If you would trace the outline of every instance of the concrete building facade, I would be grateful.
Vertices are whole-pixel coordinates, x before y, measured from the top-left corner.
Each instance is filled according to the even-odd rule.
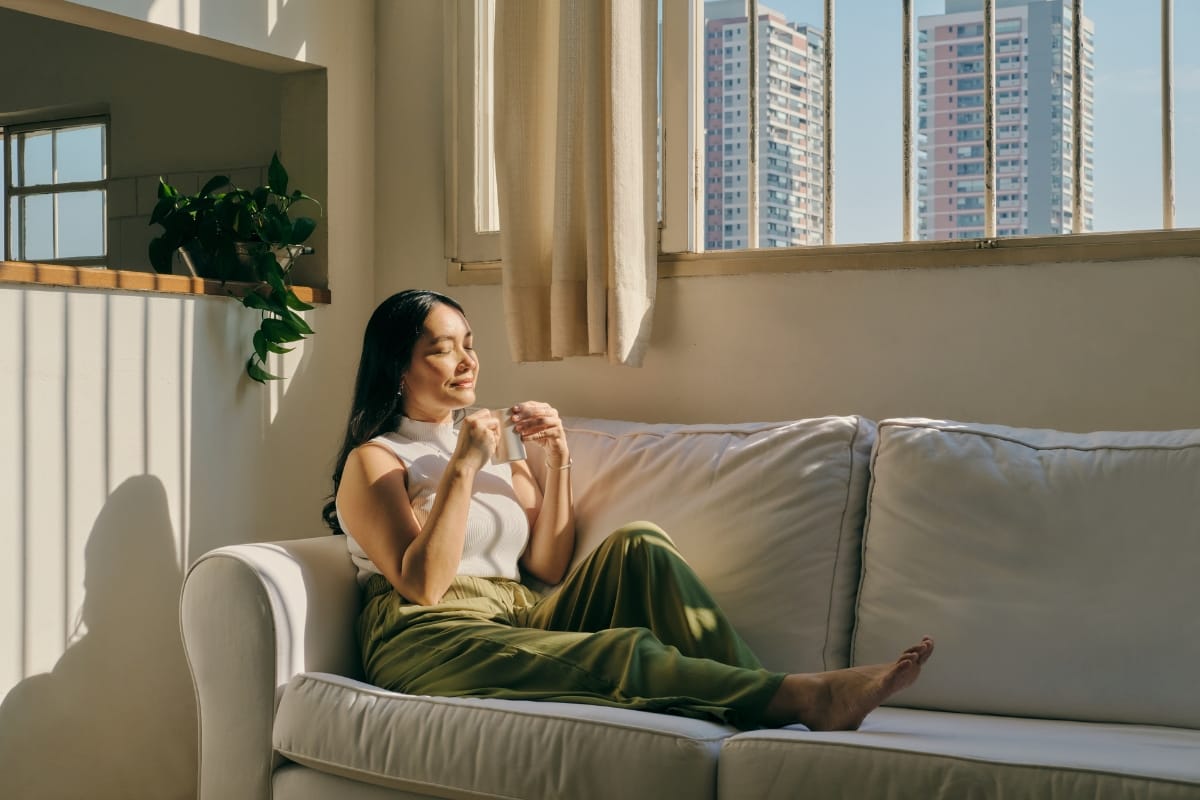
[[[995,23],[995,97],[996,234],[1001,236],[1069,233],[1072,229],[1072,145],[1074,126],[1072,111],[1072,23],[1070,5],[1063,0],[997,0]],[[970,0],[946,0],[946,14],[919,17],[918,84],[919,155],[918,188],[919,236],[925,239],[979,238],[984,235],[984,175],[983,19],[979,4]],[[1083,231],[1093,231],[1093,77],[1094,53],[1092,21],[1083,17],[1083,177]]]
[[[742,0],[719,0],[705,3],[704,77],[705,175],[705,248],[710,250],[823,244],[824,213],[823,108],[823,34],[817,27],[787,20],[778,12],[760,4],[758,24],[758,240],[751,240],[750,143],[750,31]]]

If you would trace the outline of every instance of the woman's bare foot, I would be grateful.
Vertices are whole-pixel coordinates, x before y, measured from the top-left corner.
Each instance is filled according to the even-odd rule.
[[[765,715],[766,724],[776,726],[800,722],[815,731],[856,730],[867,715],[891,696],[915,682],[934,649],[934,641],[929,637],[923,637],[920,643],[906,649],[895,662],[817,673],[789,674],[769,703]]]

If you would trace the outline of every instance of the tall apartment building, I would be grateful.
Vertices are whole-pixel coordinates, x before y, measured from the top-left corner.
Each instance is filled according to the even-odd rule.
[[[743,0],[719,0],[705,3],[705,232],[705,249],[793,246],[822,243],[824,221],[823,196],[823,34],[819,29],[786,20],[781,14],[760,4],[758,24],[758,207],[759,241],[750,241],[750,70],[750,29]]]
[[[996,231],[998,235],[1052,234],[1072,231],[1072,140],[1072,24],[1070,3],[1065,0],[997,0],[995,16],[996,132]],[[919,17],[918,105],[920,166],[918,173],[918,202],[920,237],[926,239],[978,238],[984,236],[983,20],[979,0],[946,0],[945,14]],[[1093,22],[1083,17],[1084,231],[1093,229]]]

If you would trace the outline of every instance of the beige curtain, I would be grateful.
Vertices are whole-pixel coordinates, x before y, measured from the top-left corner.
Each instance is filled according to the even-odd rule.
[[[657,3],[644,0],[497,0],[495,36],[495,133],[504,305],[512,355],[516,361],[544,361],[577,355],[605,354],[612,363],[640,366],[648,343],[656,285],[657,219],[656,209]]]

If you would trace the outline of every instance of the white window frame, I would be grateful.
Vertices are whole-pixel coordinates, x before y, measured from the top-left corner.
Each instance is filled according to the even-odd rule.
[[[109,146],[109,119],[107,115],[91,115],[21,122],[14,124],[0,125],[2,144],[0,155],[3,159],[3,190],[0,195],[3,206],[3,232],[2,253],[6,261],[24,261],[13,250],[12,215],[8,204],[13,197],[30,197],[99,190],[105,197],[103,205],[104,211],[101,219],[103,252],[94,256],[38,259],[38,263],[78,266],[106,267],[108,259],[108,217],[107,190],[110,159]],[[12,151],[17,135],[35,132],[48,132],[98,124],[102,129],[103,175],[99,180],[64,183],[53,183],[31,187],[16,187],[14,183]],[[57,231],[55,237],[57,249]]]
[[[445,107],[446,152],[445,247],[448,260],[465,270],[497,269],[500,258],[499,232],[476,229],[475,220],[490,210],[491,194],[481,187],[486,182],[480,179],[480,164],[491,160],[482,158],[492,130],[485,110],[491,99],[486,96],[482,107],[476,103],[476,92],[490,85],[480,77],[480,50],[487,51],[488,43],[477,34],[477,0],[450,0],[444,6],[444,73],[447,92]]]
[[[704,49],[702,0],[662,0],[663,18],[687,20],[685,26],[662,26],[663,89],[661,135],[663,184],[659,266],[659,278],[854,269],[930,268],[1151,259],[1178,256],[1200,256],[1200,228],[1174,229],[1173,137],[1171,57],[1171,0],[1162,0],[1162,107],[1164,224],[1162,229],[1121,232],[1066,233],[1041,236],[1000,236],[993,233],[979,239],[936,241],[916,239],[913,218],[919,197],[913,186],[918,163],[913,145],[916,138],[912,65],[916,36],[910,0],[903,0],[906,50],[910,53],[900,88],[906,101],[904,133],[898,146],[905,164],[901,214],[907,241],[863,244],[832,244],[770,249],[703,251],[705,228],[704,137],[701,66]],[[499,233],[475,231],[474,221],[478,202],[476,144],[483,121],[474,102],[476,88],[482,84],[477,68],[481,45],[475,41],[476,0],[450,0],[445,11],[445,49],[447,157],[446,166],[446,232],[447,280],[450,285],[499,284]],[[833,231],[833,160],[829,160],[825,191],[827,239]],[[991,164],[986,184],[988,228],[994,230],[996,164]],[[995,88],[989,90],[986,110],[989,146],[994,146]],[[835,0],[826,0],[826,31],[833,32]],[[994,0],[983,0],[989,27],[994,26]],[[826,119],[833,121],[833,91],[825,96]],[[826,64],[833,64],[833,38],[826,38]],[[825,153],[832,155],[832,127],[827,125]],[[1074,0],[1071,19],[1077,19],[1082,0]],[[985,73],[994,79],[995,65],[986,63]],[[683,147],[675,131],[686,131]],[[996,38],[993,29],[986,31],[988,40]],[[1081,48],[1076,46],[1072,57],[1079,59]]]

